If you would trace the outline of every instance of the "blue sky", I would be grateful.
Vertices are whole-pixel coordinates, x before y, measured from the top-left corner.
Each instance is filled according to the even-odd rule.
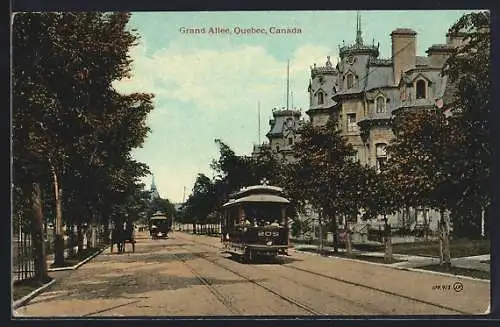
[[[220,138],[239,154],[251,154],[253,144],[258,143],[258,103],[260,102],[261,141],[265,140],[272,108],[286,106],[286,62],[290,59],[290,88],[294,106],[305,111],[308,106],[307,88],[310,75],[310,66],[314,64],[323,65],[329,54],[334,65],[338,57],[338,47],[344,41],[350,44],[355,40],[356,11],[294,11],[262,12],[138,12],[132,14],[130,28],[135,28],[141,37],[140,42],[130,52],[133,62],[132,78],[116,82],[115,87],[122,92],[141,91],[155,93],[155,108],[148,118],[148,124],[152,130],[142,148],[133,150],[134,158],[149,165],[161,196],[175,202],[182,202],[184,186],[188,197],[198,173],[214,176],[208,164],[219,155],[214,139]],[[380,43],[380,58],[391,58],[390,32],[397,28],[413,28],[417,33],[417,55],[425,56],[425,50],[432,45],[445,43],[445,33],[466,11],[449,10],[445,11],[361,11],[363,38],[366,43]],[[236,35],[182,34],[180,28],[206,28],[215,27],[228,28],[233,31],[235,27],[268,29],[273,26],[283,28],[299,28],[302,34],[264,34]],[[149,188],[151,181],[150,176],[143,180]]]

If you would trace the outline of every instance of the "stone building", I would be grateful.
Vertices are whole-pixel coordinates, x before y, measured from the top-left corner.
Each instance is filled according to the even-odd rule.
[[[382,170],[387,159],[385,148],[394,136],[391,126],[392,119],[405,110],[419,110],[443,106],[443,101],[447,101],[448,86],[446,77],[441,77],[440,73],[444,63],[455,46],[459,44],[461,38],[448,35],[446,43],[431,46],[427,51],[427,56],[416,55],[417,34],[413,29],[401,28],[396,29],[391,33],[392,47],[391,58],[379,58],[379,44],[367,44],[363,41],[360,18],[358,14],[356,28],[356,38],[353,44],[339,46],[339,61],[334,68],[328,56],[324,66],[312,66],[309,88],[310,106],[307,112],[314,126],[325,124],[329,116],[337,117],[339,129],[356,151],[356,160]],[[427,221],[432,229],[437,228],[438,214],[419,208],[407,210],[390,218],[393,226],[410,225]]]
[[[284,108],[280,109],[274,108],[272,111],[272,117],[269,121],[269,131],[266,135],[268,142],[260,145],[254,145],[252,155],[255,156],[264,149],[270,149],[277,157],[279,159],[289,162],[294,159],[293,154],[292,146],[300,137],[300,129],[304,122],[301,118],[301,111],[297,109],[290,109]]]

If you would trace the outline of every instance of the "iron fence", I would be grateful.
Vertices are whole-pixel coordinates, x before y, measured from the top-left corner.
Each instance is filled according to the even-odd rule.
[[[31,234],[23,231],[20,231],[13,236],[12,241],[12,275],[13,281],[17,281],[29,279],[35,277],[35,261],[32,243],[32,239]]]

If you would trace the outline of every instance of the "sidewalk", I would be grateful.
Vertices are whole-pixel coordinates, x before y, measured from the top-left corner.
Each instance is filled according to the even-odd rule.
[[[394,259],[403,261],[389,265],[391,266],[405,268],[416,268],[435,264],[439,264],[439,258],[432,257],[398,254],[393,254]],[[454,267],[467,269],[471,269],[490,272],[490,263],[484,263],[484,261],[490,260],[490,254],[485,255],[475,256],[456,258],[452,258],[451,262]],[[357,255],[376,257],[384,257],[384,252],[365,252],[353,249],[353,253]],[[294,245],[294,248],[299,251],[302,249],[313,249],[318,247],[315,245],[301,245]],[[325,250],[333,251],[333,247],[324,246]],[[339,252],[346,252],[346,249],[338,249]]]

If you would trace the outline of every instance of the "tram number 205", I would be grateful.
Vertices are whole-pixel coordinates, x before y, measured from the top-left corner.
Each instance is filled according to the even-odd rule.
[[[259,233],[258,231],[258,236],[261,237],[265,236],[270,237],[270,236],[277,237],[279,236],[279,232],[275,231],[273,232],[269,231],[265,232],[264,231],[260,231]]]

